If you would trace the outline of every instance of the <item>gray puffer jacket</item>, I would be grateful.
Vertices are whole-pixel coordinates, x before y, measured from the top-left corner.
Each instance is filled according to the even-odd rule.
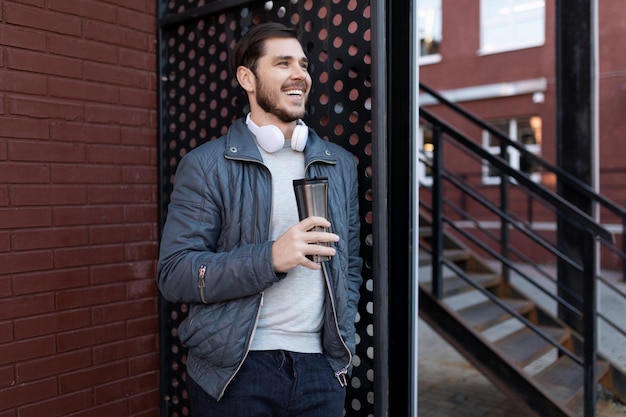
[[[189,303],[189,315],[178,328],[179,339],[188,348],[187,371],[212,397],[219,399],[245,359],[254,333],[265,289],[287,276],[273,271],[269,228],[271,211],[271,176],[243,119],[238,119],[225,136],[202,145],[184,157],[179,165],[161,241],[158,268],[158,285],[163,295],[168,301]],[[324,353],[341,383],[345,383],[355,349],[355,320],[361,282],[362,261],[359,256],[360,234],[356,164],[352,155],[338,145],[323,140],[310,128],[305,152],[306,177],[329,177],[329,214],[332,232],[341,237],[335,245],[336,253],[322,268],[327,285],[323,339]]]

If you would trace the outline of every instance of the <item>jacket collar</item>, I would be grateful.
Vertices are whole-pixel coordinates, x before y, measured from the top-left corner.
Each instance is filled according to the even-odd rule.
[[[252,134],[245,124],[245,118],[239,118],[230,127],[226,136],[225,158],[230,159],[236,159],[254,161],[263,163],[262,157]],[[309,128],[306,146],[304,150],[305,162],[307,166],[313,162],[323,162],[331,164],[336,163],[336,158],[328,142],[320,138],[314,130]]]

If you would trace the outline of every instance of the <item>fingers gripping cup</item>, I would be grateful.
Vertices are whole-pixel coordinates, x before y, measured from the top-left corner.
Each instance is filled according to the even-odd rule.
[[[328,219],[328,178],[324,177],[301,179],[293,180],[293,184],[300,221],[311,216],[318,216]],[[318,255],[312,255],[307,257],[315,262],[321,262],[328,261],[331,257]],[[311,230],[318,231],[328,232],[329,229],[317,226]],[[328,246],[331,244],[327,242],[320,242],[319,245]]]

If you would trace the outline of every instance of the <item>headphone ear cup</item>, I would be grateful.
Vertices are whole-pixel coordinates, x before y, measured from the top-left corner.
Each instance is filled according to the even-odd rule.
[[[298,124],[294,129],[291,141],[291,147],[292,149],[300,152],[304,151],[308,137],[308,127],[303,124]]]
[[[266,152],[271,153],[275,152],[281,149],[284,145],[285,140],[283,134],[279,128],[273,125],[264,125],[266,126],[255,127],[255,135],[259,144]]]

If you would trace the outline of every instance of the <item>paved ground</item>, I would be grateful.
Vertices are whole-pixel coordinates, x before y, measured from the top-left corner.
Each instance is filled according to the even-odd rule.
[[[522,412],[505,396],[479,372],[439,336],[424,322],[420,320],[419,340],[418,408],[420,417],[478,417],[523,416]]]
[[[424,322],[420,320],[419,343],[419,384],[418,393],[419,417],[523,417],[525,414],[480,373]],[[626,358],[626,342],[623,337],[603,339],[601,330],[600,343],[604,349],[619,354],[620,362]],[[614,403],[600,402],[597,417],[626,417],[626,406]],[[626,305],[603,296],[603,291],[600,291],[600,307],[606,315],[623,314],[626,310]],[[626,284],[620,283],[620,288],[626,291]]]
[[[498,389],[430,328],[426,323],[420,320],[419,343],[419,358],[418,417],[523,417],[525,414],[503,394]],[[603,403],[597,417],[626,417],[626,407],[613,403],[609,404]]]

